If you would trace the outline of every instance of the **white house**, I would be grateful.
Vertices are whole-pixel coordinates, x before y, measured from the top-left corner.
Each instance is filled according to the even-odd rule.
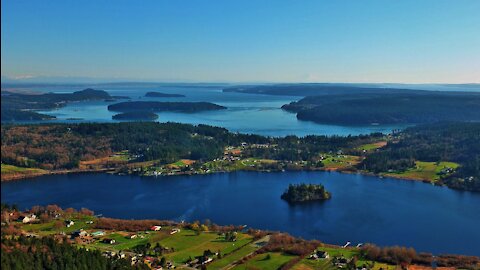
[[[68,228],[74,225],[75,224],[73,220],[65,220],[66,227]]]
[[[24,223],[24,224],[32,222],[36,220],[37,219],[36,215],[32,214],[26,216],[22,219],[22,223]]]
[[[150,229],[153,231],[160,231],[161,230],[161,226],[155,225],[156,226],[152,226]]]

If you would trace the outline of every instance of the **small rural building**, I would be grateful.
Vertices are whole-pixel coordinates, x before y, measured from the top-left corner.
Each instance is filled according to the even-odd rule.
[[[150,229],[150,230],[155,231],[160,231],[161,230],[161,226],[154,225],[156,226],[152,226]]]
[[[21,220],[24,224],[33,222],[37,220],[37,218],[35,214],[31,214],[29,215],[20,217]]]
[[[72,238],[81,237],[83,237],[88,236],[88,232],[82,229],[78,230],[77,230],[72,233]]]
[[[68,228],[74,225],[75,224],[73,220],[65,220],[66,227]]]
[[[106,238],[101,241],[102,243],[111,244],[115,244],[116,241],[114,239],[108,238]]]
[[[104,236],[105,234],[105,232],[103,231],[97,231],[90,234],[95,237]]]
[[[316,260],[319,259],[327,259],[329,258],[329,254],[325,251],[324,251],[316,250],[318,251],[314,251],[314,253],[310,255],[310,257],[308,258]]]
[[[176,228],[173,228],[170,232],[171,236],[172,235],[176,233],[180,232],[180,229]]]

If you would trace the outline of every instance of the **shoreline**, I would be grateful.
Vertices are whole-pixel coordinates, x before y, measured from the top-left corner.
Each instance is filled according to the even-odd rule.
[[[202,224],[197,221],[179,221],[167,219],[145,218],[137,218],[131,219],[110,217],[101,215],[92,215],[80,217],[79,211],[74,208],[73,216],[69,219],[64,215],[63,209],[61,215],[50,220],[49,223],[53,220],[75,220],[78,223],[87,220],[92,220],[93,222],[88,224],[98,224],[98,219],[103,219],[112,222],[110,227],[105,227],[106,223],[100,226],[96,225],[82,225],[86,230],[91,232],[96,231],[103,231],[106,235],[119,233],[123,236],[142,233],[144,231],[152,231],[149,233],[156,233],[156,230],[149,229],[151,224],[161,224],[161,230],[165,230],[165,228],[181,228],[181,230],[189,230],[191,225],[195,223]],[[329,243],[325,242],[321,239],[316,238],[310,239],[304,239],[284,231],[254,228],[246,225],[224,224],[220,224],[210,223],[218,229],[199,230],[200,233],[217,233],[227,229],[238,232],[252,235],[256,233],[273,236],[278,235],[286,235],[296,239],[301,239],[305,243],[318,241],[318,247],[331,248],[342,250],[359,250],[363,245],[370,244],[377,245],[371,242],[357,243],[357,245],[347,240],[346,245]],[[19,228],[23,235],[34,237],[45,237],[50,235],[42,233],[43,229],[39,228],[32,228],[26,229],[22,226],[28,226],[32,224],[40,224],[44,223],[39,218],[32,222],[23,223],[17,220],[11,220],[12,224],[18,224],[22,227]],[[120,223],[128,227],[131,223],[136,224],[144,223],[141,229],[117,228]],[[452,256],[466,256],[479,257],[473,254],[465,255],[462,253],[453,252]],[[99,250],[110,250],[109,246],[101,246]],[[442,255],[442,253],[430,253],[433,257]],[[52,228],[54,231],[58,232],[61,230]],[[78,244],[81,246],[85,246],[85,244]],[[380,247],[390,247],[388,246],[377,246]],[[69,234],[74,232],[72,229]],[[105,238],[102,236],[96,238]],[[19,210],[12,210],[14,212]],[[27,212],[32,210],[26,210]]]
[[[436,184],[434,182],[418,178],[411,178],[392,175],[383,175],[359,170],[355,171],[332,168],[324,169],[320,168],[316,169],[290,170],[242,170],[220,171],[214,171],[202,173],[174,173],[163,175],[145,175],[122,173],[116,173],[116,168],[106,168],[102,169],[77,169],[69,170],[47,171],[45,173],[23,174],[1,175],[1,182],[19,181],[29,179],[37,178],[42,176],[51,175],[85,173],[112,173],[118,175],[133,175],[145,177],[159,177],[182,176],[186,176],[203,175],[221,173],[246,172],[256,172],[271,173],[289,171],[291,172],[296,171],[311,171],[334,172],[345,174],[358,174],[366,176],[372,176],[381,180],[388,178],[395,180],[412,181],[425,183],[440,187],[447,187],[449,186]],[[461,191],[465,191],[463,190],[449,188],[451,189]]]

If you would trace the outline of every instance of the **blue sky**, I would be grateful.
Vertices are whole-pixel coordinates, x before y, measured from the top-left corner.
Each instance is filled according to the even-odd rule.
[[[480,0],[379,0],[245,1],[194,1],[83,1],[55,0],[43,1],[1,0],[1,63],[2,77],[17,78],[38,77],[83,77],[119,80],[240,82],[360,82],[449,83],[480,82]]]

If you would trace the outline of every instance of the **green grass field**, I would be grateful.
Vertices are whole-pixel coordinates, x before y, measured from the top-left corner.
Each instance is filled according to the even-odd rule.
[[[75,224],[72,226],[67,228],[64,224],[64,219],[54,220],[46,223],[28,224],[21,226],[25,231],[30,232],[36,233],[40,235],[46,235],[53,234],[61,232],[70,233],[80,229],[89,230],[93,228],[93,224],[87,224],[86,221],[95,220],[95,218],[86,216],[84,217],[74,218],[70,219],[73,220]],[[59,222],[63,225],[59,228],[55,228],[55,223]]]
[[[220,259],[216,260],[212,263],[208,265],[208,269],[221,269],[230,264],[235,262],[239,260],[258,249],[259,247],[253,244],[247,244],[239,249],[234,251],[229,254],[225,255]]]
[[[15,166],[13,165],[1,164],[1,174],[20,174],[25,175],[42,173],[46,173],[48,171],[42,170],[44,169],[32,168],[27,168]]]
[[[323,270],[333,270],[337,268],[327,259],[314,260],[308,259],[303,259],[297,264],[293,267],[292,266],[292,270],[312,270],[316,269]]]
[[[128,161],[132,158],[128,150],[123,150],[125,151],[118,152],[111,156],[110,159],[114,161]]]
[[[170,227],[165,227],[159,232],[136,232],[137,237],[133,239],[127,237],[131,232],[118,231],[114,232],[106,231],[106,235],[101,237],[92,243],[76,243],[90,249],[97,249],[103,251],[132,251],[135,246],[150,243],[153,248],[158,243],[165,248],[174,249],[171,253],[162,254],[168,260],[173,262],[180,267],[189,259],[202,255],[206,249],[214,252],[218,252],[223,256],[219,259],[214,257],[214,261],[208,265],[208,269],[222,269],[231,267],[232,265],[261,247],[259,242],[269,241],[262,239],[254,242],[252,236],[241,233],[237,233],[237,242],[226,242],[223,235],[213,232],[197,232],[187,229],[183,229],[178,233],[170,235]],[[63,232],[68,234],[76,230],[84,229],[91,233],[100,229],[95,228],[96,217],[87,216],[76,216],[72,219],[76,223],[69,228],[65,227],[63,218],[44,223],[34,224],[19,224],[23,230],[43,236]],[[373,262],[362,260],[359,249],[354,248],[326,247],[322,246],[317,249],[330,253],[330,259],[323,259],[317,260],[303,259],[292,268],[297,270],[314,269],[335,269],[330,260],[334,257],[344,257],[348,258],[357,257],[357,267],[366,264],[373,264]],[[297,257],[277,252],[256,255],[243,264],[235,265],[232,269],[277,269]],[[378,270],[382,268],[386,270],[394,270],[394,266],[374,262],[373,270]],[[115,240],[115,244],[101,243],[102,238],[110,238]],[[93,221],[93,224],[87,224],[86,221]]]
[[[416,167],[407,170],[403,172],[395,173],[385,173],[382,175],[389,176],[398,177],[410,179],[423,180],[434,182],[438,180],[442,177],[439,173],[445,168],[450,168],[455,169],[459,167],[459,164],[452,162],[429,162],[415,161]]]
[[[280,253],[266,253],[257,255],[246,262],[246,263],[236,266],[232,269],[236,270],[259,269],[271,270],[275,270],[279,268],[293,259],[297,256],[288,255]]]
[[[340,169],[353,166],[354,165],[360,162],[360,158],[356,156],[346,155],[339,155],[321,154],[324,158],[322,161],[323,164],[325,169]]]
[[[180,264],[186,262],[191,256],[192,260],[194,257],[202,255],[204,251],[209,249],[213,252],[218,252],[219,250],[221,254],[229,253],[242,246],[251,242],[252,238],[248,235],[239,233],[237,236],[238,241],[232,242],[224,241],[224,237],[220,236],[216,233],[201,233],[198,235],[194,232],[190,230],[182,230],[181,232],[168,237],[159,241],[162,246],[175,249],[175,252],[164,255],[166,258]]]
[[[133,239],[129,239],[126,237],[127,233],[114,233],[104,236],[104,238],[110,238],[116,240],[115,244],[113,244],[101,243],[100,241],[96,241],[95,243],[89,245],[89,246],[101,249],[116,250],[118,251],[123,250],[131,250],[134,246],[145,244],[149,242],[149,234],[141,234],[145,237],[143,238],[138,237]]]
[[[380,148],[386,145],[387,142],[385,141],[381,141],[379,142],[371,143],[362,145],[358,147],[354,148],[357,150],[361,150],[372,151],[376,149]]]

